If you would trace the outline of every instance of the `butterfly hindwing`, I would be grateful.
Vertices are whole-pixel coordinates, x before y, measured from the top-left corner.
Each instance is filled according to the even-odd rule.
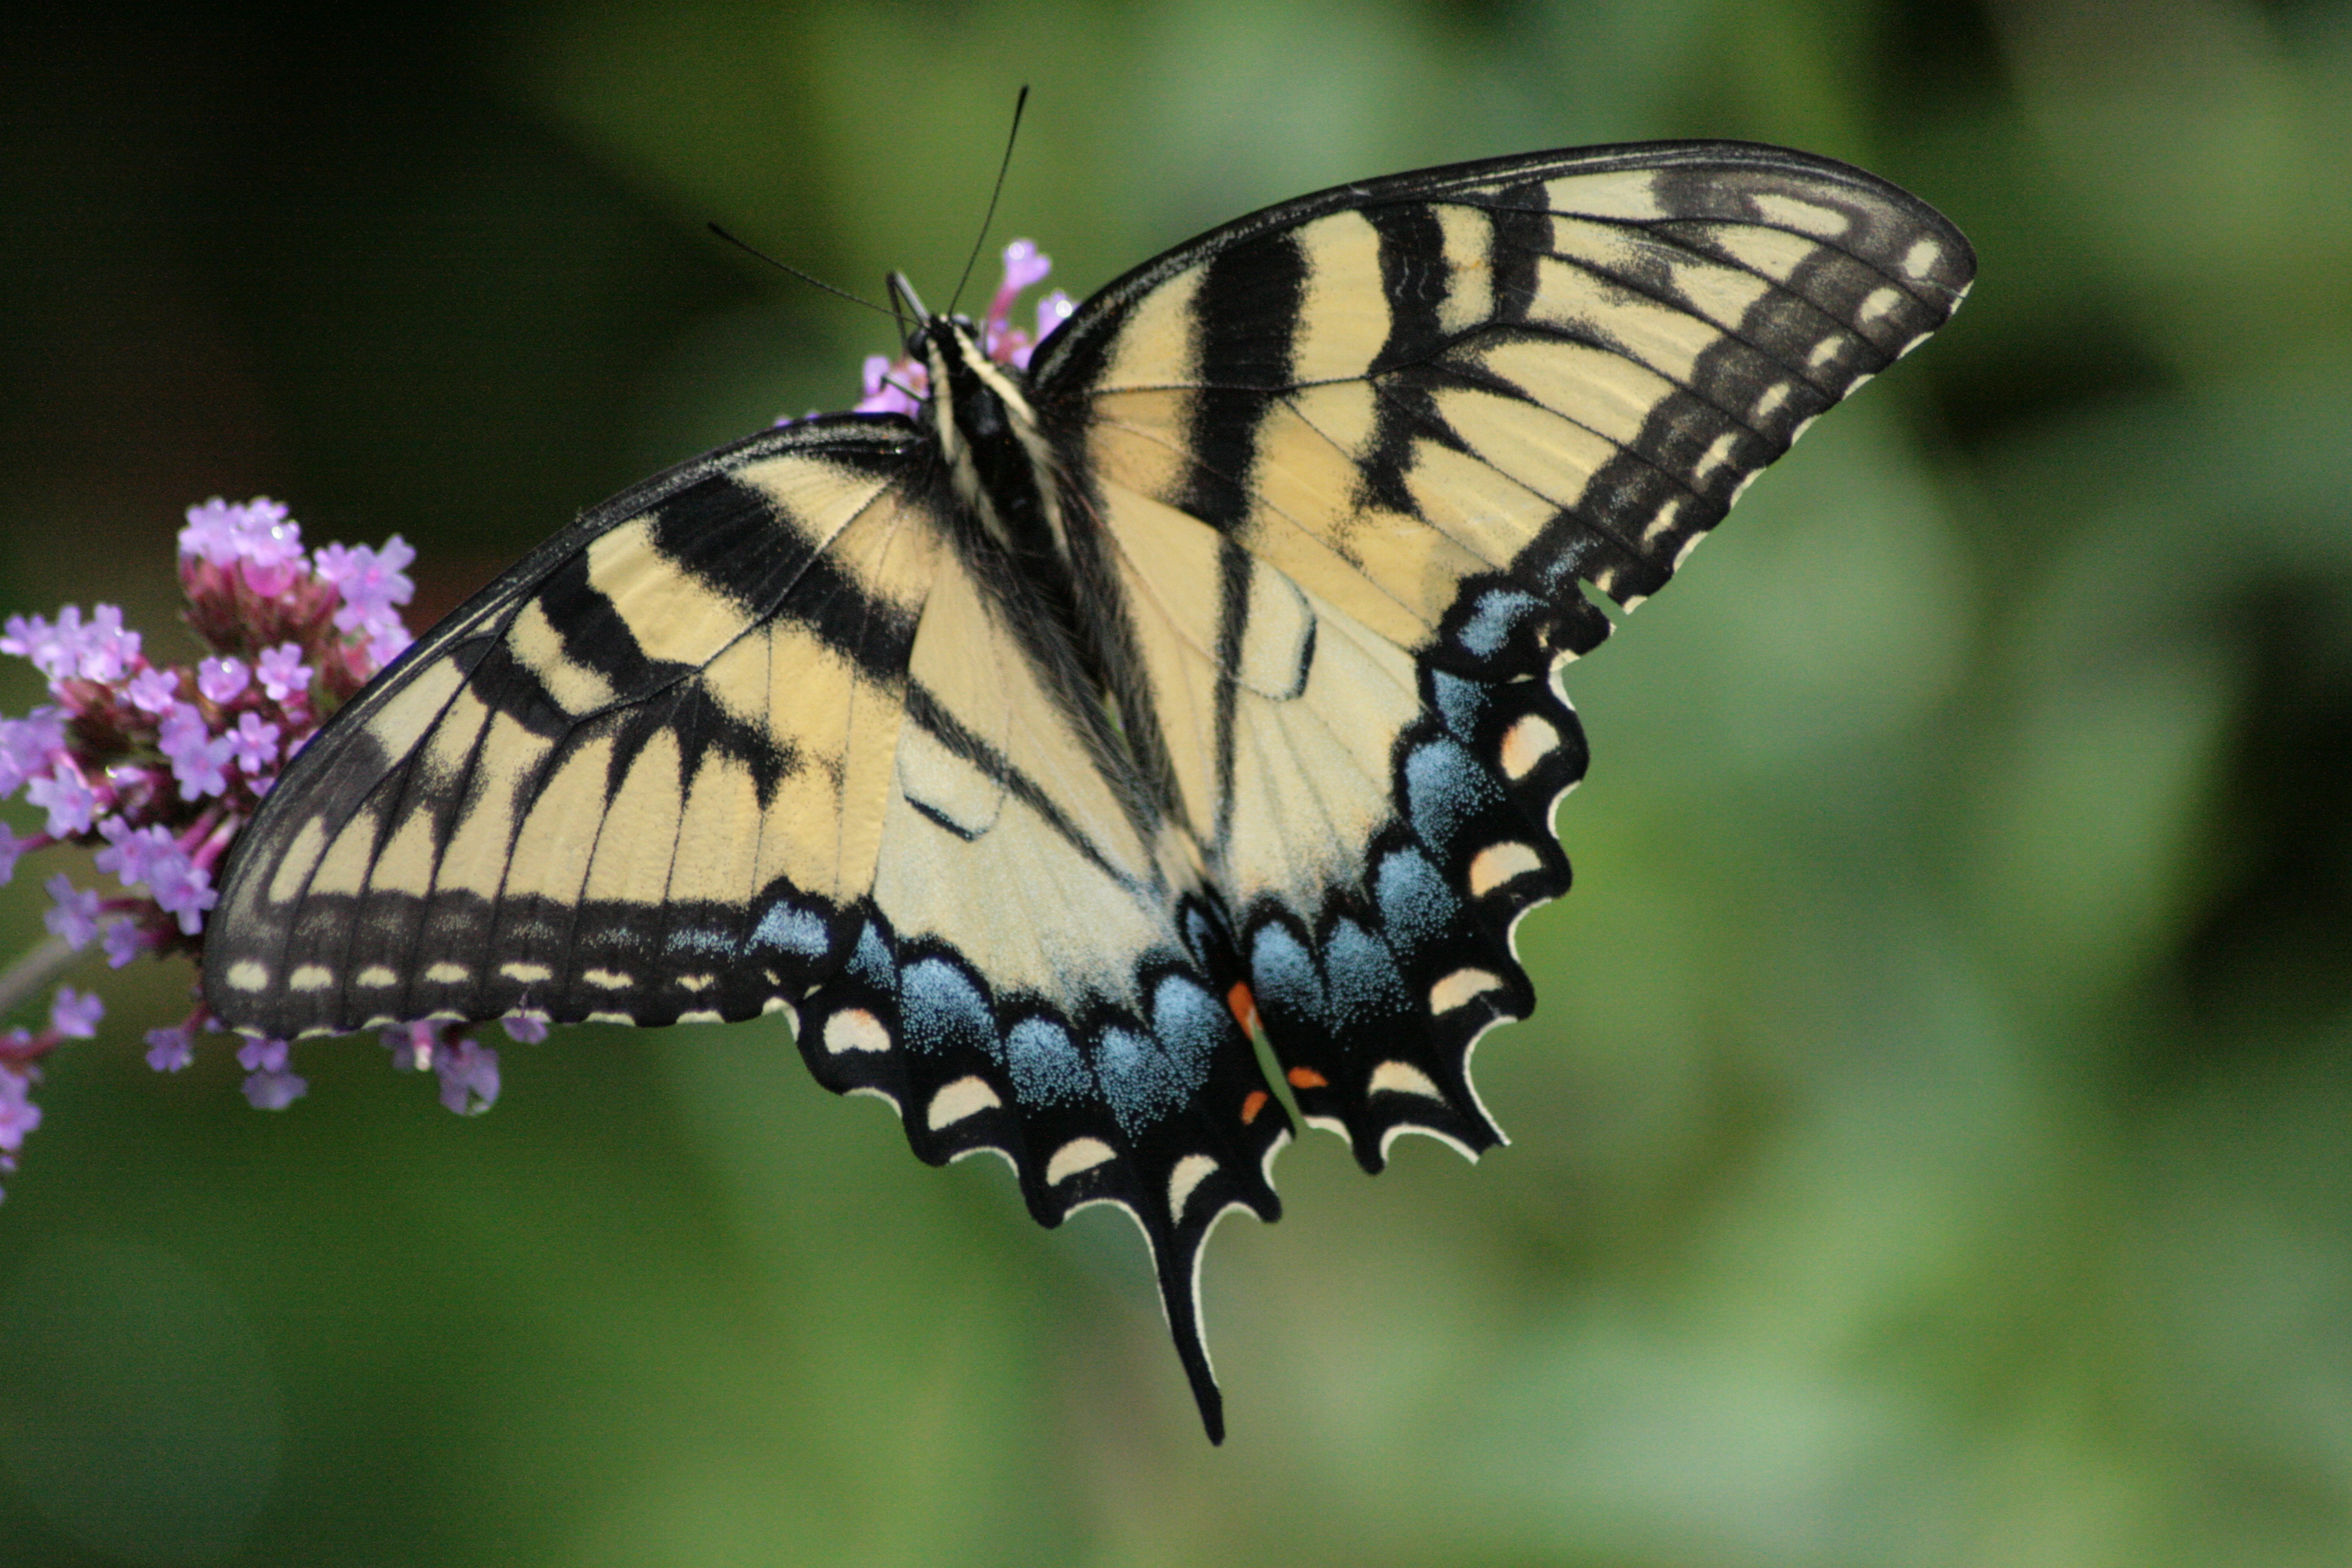
[[[1049,617],[1013,584],[990,585],[974,562],[950,552],[940,559],[908,668],[908,700],[866,924],[848,966],[803,1004],[800,1040],[814,1073],[836,1090],[878,1094],[898,1107],[914,1152],[934,1164],[987,1149],[1013,1163],[1032,1212],[1049,1226],[1090,1203],[1115,1203],[1134,1216],[1151,1245],[1172,1330],[1213,1427],[1215,1399],[1193,1295],[1200,1249],[1216,1218],[1235,1205],[1271,1220],[1279,1211],[1265,1167],[1290,1131],[1225,994],[1239,972],[1214,908],[1133,766],[1102,733]]]

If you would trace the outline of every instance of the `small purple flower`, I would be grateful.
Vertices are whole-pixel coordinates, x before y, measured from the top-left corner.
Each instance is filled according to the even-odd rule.
[[[96,889],[78,889],[66,873],[60,872],[50,877],[45,885],[55,902],[44,914],[44,921],[48,930],[64,940],[72,948],[79,951],[98,934],[101,900]]]
[[[1003,274],[982,322],[982,349],[993,360],[1026,369],[1035,343],[1072,311],[1066,294],[1057,290],[1038,303],[1036,318],[1037,325],[1035,336],[1011,326],[1011,311],[1020,294],[1049,275],[1052,262],[1029,239],[1015,239],[1002,253]]]
[[[81,628],[79,607],[69,605],[64,607],[54,626],[42,616],[10,616],[5,624],[5,636],[0,636],[0,651],[26,658],[52,682],[72,677],[78,668]]]
[[[226,704],[233,700],[246,689],[249,678],[246,666],[234,657],[203,659],[198,668],[197,685],[202,696],[216,704]]]
[[[140,653],[142,639],[140,633],[124,629],[121,607],[101,603],[94,606],[90,619],[72,646],[74,670],[81,679],[105,683],[120,680],[131,670]]]
[[[248,711],[241,715],[238,728],[225,738],[239,768],[248,775],[258,775],[268,771],[277,760],[280,726],[264,721],[255,713]]]
[[[868,355],[862,367],[864,395],[854,406],[854,411],[863,413],[886,412],[913,416],[919,412],[922,399],[928,395],[928,374],[923,364],[908,362],[893,362],[884,355]]]
[[[47,773],[31,778],[26,794],[32,804],[47,811],[47,830],[52,837],[68,838],[89,830],[98,801],[69,758],[58,757]]]
[[[240,1047],[236,1055],[238,1065],[248,1072],[280,1072],[286,1069],[289,1058],[289,1043],[282,1037],[248,1038]]]
[[[57,1034],[62,1037],[86,1039],[95,1037],[98,1025],[105,1015],[102,1001],[95,993],[84,994],[61,985],[56,994],[51,1013],[51,1024]]]
[[[159,856],[166,858],[181,854],[169,829],[158,824],[135,829],[121,817],[110,816],[99,823],[99,831],[108,843],[93,856],[96,869],[114,876],[127,889],[151,879],[150,868]]]
[[[201,712],[192,705],[180,704],[163,718],[159,727],[158,746],[172,764],[173,773],[179,784],[180,799],[190,802],[224,793],[227,785],[224,770],[233,754],[228,742],[213,735]]]
[[[180,799],[204,799],[209,795],[219,795],[228,788],[228,742],[216,736],[187,736],[176,751],[164,744],[164,752],[172,761],[172,775],[178,779]]]
[[[415,550],[395,533],[380,551],[363,545],[352,548],[331,543],[316,552],[316,575],[337,586],[343,601],[333,620],[338,628],[348,632],[380,628],[386,621],[398,621],[398,607],[410,602],[415,585],[403,570],[415,561]]]
[[[149,1047],[145,1058],[152,1069],[159,1072],[177,1072],[190,1066],[194,1059],[194,1042],[190,1030],[184,1026],[150,1029],[144,1036]]]
[[[16,863],[26,846],[26,841],[21,839],[4,823],[0,823],[0,885],[5,885],[12,880]]]
[[[180,687],[176,673],[169,669],[149,668],[132,676],[127,686],[127,694],[132,706],[142,711],[159,716],[168,713],[180,702]]]
[[[543,1018],[520,1014],[509,1014],[501,1019],[502,1026],[510,1038],[520,1043],[533,1044],[543,1042],[549,1034],[549,1023]]]
[[[389,665],[412,645],[414,638],[398,620],[373,627],[369,645],[369,653],[376,669],[380,670]]]
[[[160,854],[150,861],[148,881],[154,901],[164,913],[175,915],[183,934],[193,937],[202,931],[203,915],[217,903],[217,891],[212,888],[208,872],[174,848],[174,855],[168,860]]]
[[[210,731],[200,710],[189,703],[176,702],[161,718],[158,727],[158,745],[167,755],[194,743],[199,743],[209,737]]]
[[[314,672],[302,662],[302,649],[298,644],[287,643],[264,650],[257,658],[256,673],[266,694],[271,700],[283,703],[292,696],[309,691]]]
[[[108,683],[119,681],[130,673],[140,655],[142,640],[141,633],[124,628],[121,607],[101,603],[93,609],[92,625],[80,651],[79,674],[86,679]]]
[[[0,1066],[0,1155],[13,1155],[21,1146],[24,1137],[39,1127],[43,1117],[40,1108],[31,1103],[29,1097],[31,1079],[27,1073]]]
[[[1066,290],[1055,289],[1040,299],[1036,307],[1034,337],[1029,342],[1015,348],[1009,357],[1012,363],[1024,371],[1028,368],[1035,345],[1045,338],[1075,311],[1075,303]]]
[[[0,651],[34,660],[37,666],[42,662],[36,651],[42,648],[49,633],[48,624],[40,616],[10,616],[0,629]]]
[[[1007,245],[1002,255],[1003,276],[991,310],[999,303],[1007,311],[1018,294],[1044,279],[1051,271],[1051,259],[1040,251],[1034,241],[1018,237]]]
[[[182,555],[196,555],[220,568],[242,562],[246,581],[257,595],[271,598],[289,590],[301,571],[302,555],[299,525],[290,521],[285,506],[262,497],[239,506],[215,500],[188,510],[188,524],[179,535]]]
[[[298,1075],[285,1071],[257,1071],[250,1074],[242,1086],[243,1092],[255,1110],[281,1110],[307,1093],[307,1080]]]
[[[302,577],[305,568],[297,524],[284,523],[281,533],[249,541],[247,556],[243,568],[244,576],[256,594],[268,598],[284,595]],[[290,1082],[300,1084],[299,1079],[291,1079]]]
[[[500,1084],[497,1052],[467,1037],[447,1045],[437,1055],[434,1064],[441,1080],[440,1098],[446,1108],[460,1115],[478,1114],[491,1108],[499,1096]]]
[[[60,709],[45,706],[34,710],[22,720],[0,720],[0,798],[13,795],[29,780],[45,772],[66,742],[64,719]]]
[[[186,524],[178,535],[178,547],[182,555],[194,555],[216,565],[227,566],[239,558],[239,540],[248,508],[216,498],[188,509],[185,513]]]
[[[110,968],[119,969],[126,966],[148,950],[150,943],[144,931],[136,919],[119,918],[107,923],[102,932],[102,946]]]

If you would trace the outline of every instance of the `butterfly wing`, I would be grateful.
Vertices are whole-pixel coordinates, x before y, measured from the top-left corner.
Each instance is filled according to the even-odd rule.
[[[1230,909],[1260,1014],[1306,1118],[1344,1134],[1370,1170],[1401,1130],[1424,1131],[1472,1152],[1499,1139],[1469,1083],[1468,1056],[1484,1028],[1533,1006],[1511,938],[1517,919],[1570,880],[1549,816],[1585,765],[1578,721],[1549,673],[1610,631],[1585,583],[1630,609],[1661,586],[1744,489],[1811,420],[1948,320],[1973,275],[1973,253],[1952,225],[1906,194],[1843,164],[1774,149],[1717,143],[1603,149],[1460,165],[1337,189],[1242,219],[1148,264],[1082,306],[1033,361],[1033,393],[1117,566],[1170,773]]]
[[[905,707],[906,668],[946,524],[910,473],[904,424],[838,420],[768,433],[681,467],[592,510],[438,626],[344,710],[291,763],[231,852],[206,946],[206,992],[215,1011],[244,1029],[287,1037],[430,1017],[481,1019],[506,1014],[649,1023],[749,1016],[794,1000],[845,960],[872,881]]]

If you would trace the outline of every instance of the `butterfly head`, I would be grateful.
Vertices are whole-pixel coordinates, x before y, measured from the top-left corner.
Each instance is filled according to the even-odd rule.
[[[923,366],[934,389],[949,384],[942,378],[959,368],[991,363],[983,347],[981,328],[970,318],[960,314],[927,316],[907,339],[907,358]]]
[[[922,370],[928,394],[917,418],[934,434],[954,489],[989,534],[1008,544],[1025,537],[1060,549],[1063,541],[1052,452],[1028,397],[1025,373],[991,353],[985,327],[964,315],[923,313],[905,279],[892,276],[893,295],[919,312],[919,324],[907,340],[907,360]]]

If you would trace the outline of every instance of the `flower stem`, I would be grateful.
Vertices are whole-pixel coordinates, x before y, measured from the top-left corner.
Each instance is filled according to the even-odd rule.
[[[61,937],[52,934],[22,955],[4,972],[0,972],[0,1016],[4,1016],[29,995],[41,990],[65,972],[78,958],[77,951]]]

